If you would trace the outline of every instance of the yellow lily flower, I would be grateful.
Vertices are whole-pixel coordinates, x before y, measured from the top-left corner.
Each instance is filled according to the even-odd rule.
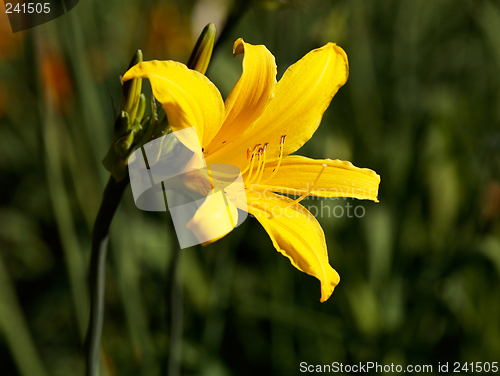
[[[234,43],[233,55],[244,53],[242,75],[224,102],[219,91],[207,77],[175,61],[153,61],[140,63],[129,70],[123,77],[124,81],[138,77],[149,78],[155,96],[163,105],[173,132],[195,126],[207,166],[218,164],[230,164],[238,167],[242,174],[249,213],[255,216],[269,235],[275,248],[290,260],[296,268],[319,279],[321,286],[321,303],[329,298],[340,279],[338,274],[329,264],[324,232],[316,219],[299,201],[309,195],[324,197],[349,197],[377,201],[380,177],[371,170],[357,168],[349,162],[328,159],[315,160],[300,156],[290,155],[310,139],[319,125],[323,114],[338,89],[346,82],[348,75],[347,55],[339,46],[331,43],[310,52],[287,69],[280,81],[276,82],[276,66],[274,56],[262,45],[252,45],[239,39]],[[220,195],[210,195],[187,226],[192,230],[205,235],[217,227],[219,239],[234,228],[237,220],[227,221],[227,213],[236,217],[239,203],[230,192],[223,192],[230,198],[223,207]],[[278,193],[301,196],[295,201]],[[223,216],[225,223],[218,226]]]

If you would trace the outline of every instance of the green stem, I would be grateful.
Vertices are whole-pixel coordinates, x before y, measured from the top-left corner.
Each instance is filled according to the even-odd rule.
[[[89,324],[86,343],[86,376],[97,376],[99,367],[99,353],[103,322],[104,304],[105,280],[105,270],[107,247],[109,238],[108,233],[112,219],[117,209],[124,191],[129,183],[128,177],[117,183],[114,178],[110,177],[104,192],[102,201],[94,226],[92,238],[92,248],[90,272],[91,307]]]

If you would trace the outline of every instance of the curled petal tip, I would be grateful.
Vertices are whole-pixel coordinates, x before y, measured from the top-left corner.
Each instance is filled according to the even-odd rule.
[[[333,294],[334,290],[339,283],[340,281],[340,277],[336,270],[332,268],[330,268],[328,278],[325,282],[321,282],[322,286],[321,287],[321,295],[320,302],[323,303],[327,301],[331,296]]]
[[[240,54],[244,53],[244,45],[245,43],[243,39],[242,38],[238,38],[235,42],[233,46],[233,57],[234,57]]]

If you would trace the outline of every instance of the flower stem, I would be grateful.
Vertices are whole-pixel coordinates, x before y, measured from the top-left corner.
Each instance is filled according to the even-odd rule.
[[[92,237],[92,247],[90,273],[91,309],[86,341],[86,376],[97,376],[99,368],[99,353],[103,322],[104,304],[105,280],[105,270],[107,249],[109,237],[108,234],[111,222],[121,200],[123,193],[129,182],[128,177],[117,183],[111,175],[106,186],[100,208],[94,225]]]

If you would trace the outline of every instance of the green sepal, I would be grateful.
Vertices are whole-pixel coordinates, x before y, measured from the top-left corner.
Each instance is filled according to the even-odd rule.
[[[128,175],[128,159],[129,157],[135,149],[134,143],[135,133],[132,129],[112,144],[102,162],[104,167],[108,170],[116,181],[119,182]]]
[[[126,134],[117,140],[113,145],[113,149],[114,151],[121,159],[125,159],[128,155],[133,144],[135,135],[135,131],[133,130],[129,130]]]
[[[109,149],[107,154],[102,162],[103,166],[109,171],[115,180],[115,181],[119,182],[126,177],[127,173],[127,166],[126,162],[117,155],[114,150],[114,143]]]
[[[112,147],[111,147],[102,162],[104,167],[108,170],[115,180],[117,182],[119,182],[125,178],[128,174],[128,170],[126,162],[120,159],[114,152]]]
[[[115,122],[113,136],[113,141],[115,141],[129,131],[130,127],[130,119],[128,113],[122,111],[117,118]]]

